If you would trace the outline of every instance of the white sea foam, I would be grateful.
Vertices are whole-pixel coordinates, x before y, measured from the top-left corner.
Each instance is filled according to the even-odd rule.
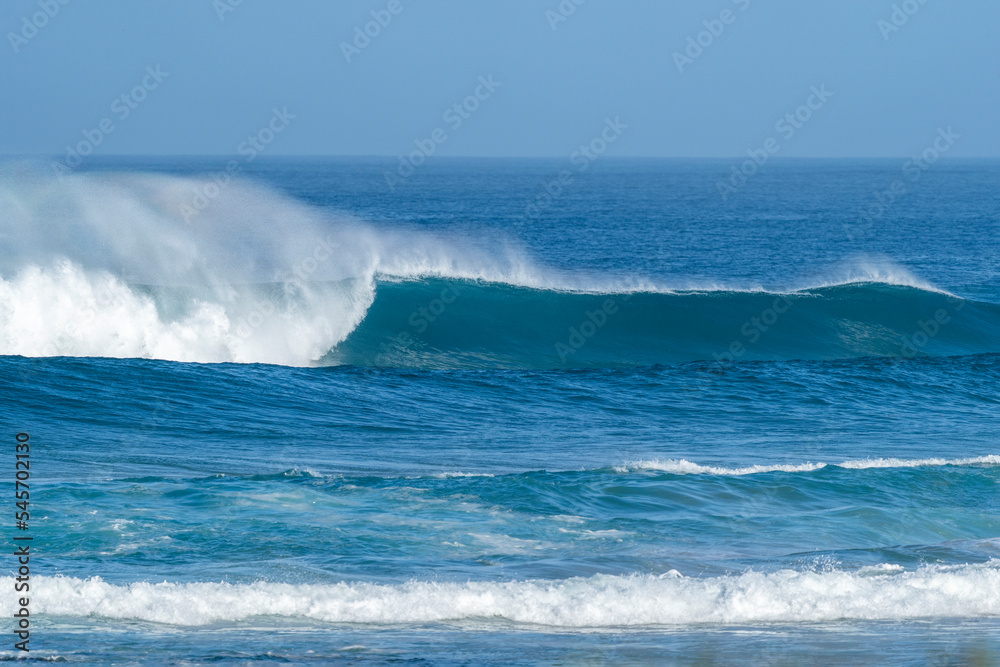
[[[513,252],[488,252],[417,232],[378,230],[345,216],[336,218],[257,185],[232,182],[200,215],[186,223],[180,212],[199,181],[158,175],[72,175],[61,180],[7,171],[0,174],[0,355],[133,357],[205,362],[261,362],[304,366],[320,358],[356,328],[374,299],[376,278],[446,277],[540,287],[545,281]]]
[[[801,571],[755,572],[711,578],[683,577],[672,571],[663,576],[638,575],[526,581],[453,583],[418,581],[397,585],[350,583],[323,585],[264,583],[233,585],[222,583],[135,583],[116,586],[97,578],[33,577],[32,613],[68,617],[92,616],[182,625],[203,625],[262,616],[307,618],[322,622],[384,624],[500,619],[520,623],[573,628],[718,623],[791,622],[993,616],[1000,613],[1000,560],[984,564],[953,566],[928,566],[909,571],[890,566],[859,571]],[[9,616],[14,610],[10,596],[0,608]],[[14,580],[6,576],[0,585],[11,588]]]
[[[430,475],[432,477],[444,479],[453,478],[462,478],[485,477],[493,477],[496,475],[492,473],[481,473],[461,472],[455,471],[457,472],[443,472]]]
[[[984,456],[956,459],[933,458],[917,459],[880,458],[846,461],[838,465],[841,467],[853,469],[884,468],[896,468],[946,466],[970,466],[974,465],[991,466],[1000,466],[1000,455],[988,455]]]
[[[676,474],[693,474],[738,476],[772,472],[808,472],[825,467],[825,463],[754,465],[736,468],[702,465],[683,459],[649,460],[632,462],[614,468],[618,472],[641,471],[658,471]]]
[[[259,362],[301,366],[322,356],[353,329],[363,316],[372,298],[371,287],[361,282],[302,286],[294,297],[277,301],[266,297],[219,289],[181,300],[174,315],[164,313],[164,304],[104,271],[87,271],[67,260],[56,260],[50,267],[29,266],[9,278],[0,278],[0,354],[31,356],[65,356],[130,357],[200,362]]]
[[[630,462],[613,468],[618,472],[647,471],[656,471],[677,474],[691,474],[737,476],[774,472],[810,472],[829,466],[851,469],[927,467],[942,466],[1000,466],[1000,455],[987,455],[976,457],[955,459],[935,458],[914,459],[882,458],[850,460],[835,464],[809,462],[800,464],[758,464],[740,467],[729,467],[702,465],[683,459],[653,459]]]

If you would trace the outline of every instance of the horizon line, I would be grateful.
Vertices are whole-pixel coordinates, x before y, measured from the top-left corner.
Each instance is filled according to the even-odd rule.
[[[237,159],[233,153],[109,153],[105,154],[87,156],[88,161],[109,158],[230,158]],[[401,155],[373,154],[306,153],[276,153],[267,155],[259,154],[255,159],[261,160],[274,159],[303,158],[326,159],[332,158],[353,159],[398,159]],[[750,159],[745,155],[715,156],[672,156],[624,155],[608,156],[601,156],[601,161],[626,160],[727,160]],[[429,161],[458,159],[539,160],[566,159],[566,155],[438,155],[425,157]],[[792,160],[866,160],[913,159],[913,155],[895,155],[857,156],[846,155],[842,156],[770,156],[769,160],[779,161]],[[64,155],[52,153],[0,153],[0,159],[18,158],[25,159],[60,159]],[[952,161],[971,160],[1000,160],[1000,155],[962,156],[953,156],[941,155],[939,159]]]

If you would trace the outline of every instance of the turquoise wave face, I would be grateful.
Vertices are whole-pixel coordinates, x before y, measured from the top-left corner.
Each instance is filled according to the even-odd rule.
[[[506,368],[537,369],[646,366],[707,360],[728,363],[739,361],[809,359],[823,360],[875,356],[908,358],[1000,352],[1000,305],[967,300],[920,288],[879,283],[854,283],[783,293],[718,290],[674,293],[639,292],[584,294],[469,281],[425,280],[417,282],[379,282],[373,303],[359,325],[322,361],[350,365],[427,368]]]

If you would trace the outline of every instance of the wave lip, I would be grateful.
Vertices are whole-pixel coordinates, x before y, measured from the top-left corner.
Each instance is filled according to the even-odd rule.
[[[847,469],[912,468],[916,467],[971,466],[993,467],[1000,466],[1000,455],[986,455],[984,456],[955,459],[934,458],[914,459],[884,458],[874,458],[844,461],[838,464],[829,464],[824,462],[795,464],[757,464],[741,467],[708,466],[694,463],[685,459],[653,459],[630,462],[613,468],[618,472],[654,471],[675,474],[694,474],[728,476],[739,476],[775,472],[786,472],[790,473],[811,472],[828,466]]]
[[[563,580],[452,583],[417,581],[396,585],[361,583],[317,584],[135,583],[114,586],[98,578],[39,577],[33,600],[37,613],[65,617],[93,616],[187,626],[196,626],[265,616],[308,619],[328,623],[398,624],[480,620],[502,620],[523,624],[571,628],[603,628],[714,623],[802,622],[994,616],[1000,614],[1000,560],[981,564],[949,566],[933,565],[910,571],[891,565],[855,571],[800,571],[754,572],[710,578],[686,578],[673,571],[661,575],[604,575]],[[3,585],[12,585],[14,579],[6,577]]]

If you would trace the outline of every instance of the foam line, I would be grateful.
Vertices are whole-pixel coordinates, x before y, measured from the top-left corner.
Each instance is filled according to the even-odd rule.
[[[660,576],[599,576],[550,581],[543,580],[457,583],[414,581],[399,585],[352,583],[321,585],[266,583],[235,585],[220,583],[134,583],[116,586],[96,578],[41,577],[33,581],[32,613],[68,617],[97,617],[193,626],[265,616],[311,619],[330,623],[393,624],[472,620],[504,620],[518,623],[573,628],[717,623],[796,622],[990,616],[1000,614],[1000,561],[983,564],[954,566],[928,566],[908,571],[893,565],[854,571],[802,571],[754,572],[711,578],[686,578],[673,571]],[[12,614],[11,600],[4,601],[4,613]],[[1,585],[11,587],[14,581],[6,576]]]
[[[1000,466],[1000,455],[987,455],[976,457],[956,459],[932,458],[918,459],[874,458],[844,461],[838,464],[816,463],[809,462],[800,464],[758,464],[740,467],[727,467],[702,465],[683,459],[654,459],[631,462],[614,468],[617,472],[654,471],[676,474],[690,474],[736,476],[750,475],[773,472],[786,472],[791,473],[810,472],[830,466],[848,469],[901,468],[951,466]]]
[[[828,359],[869,356],[966,355],[1000,351],[1000,307],[954,298],[886,260],[859,258],[835,274],[798,288],[781,286],[669,283],[644,277],[573,274],[538,265],[501,237],[473,242],[367,223],[312,207],[256,183],[232,182],[193,219],[180,214],[203,181],[156,174],[74,174],[61,179],[9,168],[0,172],[0,355],[150,358],[176,361],[460,368],[467,367],[528,368],[623,367],[711,360],[737,342],[746,343],[743,360]],[[757,320],[774,323],[766,337],[753,327]]]

